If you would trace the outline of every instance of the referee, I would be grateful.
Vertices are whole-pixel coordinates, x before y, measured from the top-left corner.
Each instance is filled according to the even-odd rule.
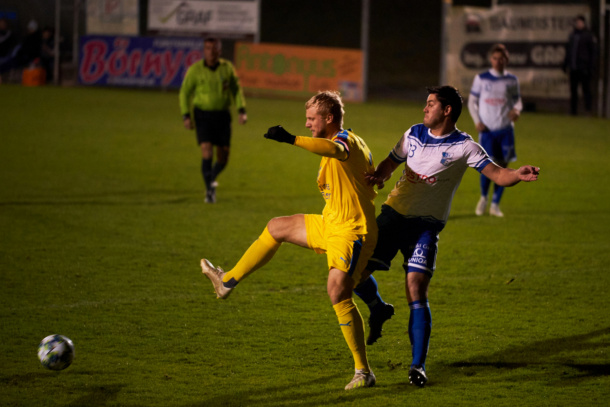
[[[204,59],[198,61],[189,67],[185,75],[179,94],[180,107],[183,119],[184,127],[189,130],[196,129],[197,139],[201,149],[202,159],[201,170],[206,188],[205,203],[216,203],[216,178],[227,164],[230,150],[231,128],[231,120],[230,107],[233,100],[238,110],[240,124],[245,124],[247,120],[245,99],[235,70],[231,62],[220,57],[221,49],[221,41],[217,38],[205,38],[203,50]],[[216,148],[216,161],[213,165],[214,147]]]

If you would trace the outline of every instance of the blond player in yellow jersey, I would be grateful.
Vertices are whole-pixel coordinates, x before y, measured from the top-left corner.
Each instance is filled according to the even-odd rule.
[[[317,253],[326,253],[329,269],[327,290],[345,339],[354,357],[356,373],[345,389],[374,386],[376,379],[367,361],[363,319],[352,297],[353,289],[360,281],[362,273],[375,247],[377,240],[374,200],[376,193],[366,180],[364,175],[374,173],[374,165],[371,152],[361,138],[342,128],[344,111],[342,100],[338,92],[322,91],[306,102],[306,127],[312,132],[312,137],[293,136],[280,126],[271,127],[264,137],[297,146],[322,156],[318,177],[318,185],[326,204],[322,215],[299,214],[271,219],[260,236],[245,253],[232,270],[225,272],[205,258],[201,260],[202,271],[212,282],[218,298],[227,298],[236,285],[250,273],[265,265],[274,255],[282,243],[286,242],[312,249]]]

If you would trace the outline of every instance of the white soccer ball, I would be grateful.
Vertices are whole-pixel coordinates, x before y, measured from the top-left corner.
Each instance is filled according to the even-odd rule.
[[[74,356],[74,346],[72,341],[68,338],[62,335],[49,335],[42,340],[38,348],[38,358],[43,366],[51,370],[62,370],[68,367],[72,363]]]

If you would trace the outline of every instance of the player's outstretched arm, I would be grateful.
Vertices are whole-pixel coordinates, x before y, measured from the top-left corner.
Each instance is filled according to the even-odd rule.
[[[370,185],[377,185],[378,189],[383,188],[385,183],[391,176],[394,171],[400,165],[393,160],[387,157],[377,167],[373,174],[365,174],[365,178]]]
[[[540,168],[529,165],[523,166],[517,169],[504,168],[500,167],[494,163],[490,163],[480,172],[499,186],[509,187],[515,185],[521,181],[527,182],[536,181],[538,178]]]
[[[281,126],[275,126],[268,129],[267,133],[263,136],[266,138],[295,145],[313,153],[323,156],[343,160],[348,159],[348,153],[344,146],[340,144],[324,138],[316,138],[299,136],[295,136],[289,133]]]

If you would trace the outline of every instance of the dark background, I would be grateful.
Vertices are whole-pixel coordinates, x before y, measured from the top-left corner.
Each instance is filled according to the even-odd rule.
[[[369,93],[370,97],[381,96],[404,97],[418,93],[425,95],[425,87],[429,85],[437,85],[439,77],[441,27],[440,23],[441,9],[441,1],[415,1],[373,0],[370,7],[369,32]],[[359,49],[361,41],[361,2],[350,0],[311,0],[290,6],[290,11],[286,10],[286,0],[263,0],[261,10],[261,41],[301,45],[312,45]],[[285,10],[282,17],[281,8]]]
[[[425,87],[438,84],[440,80],[440,59],[442,0],[427,1],[419,0],[370,0],[369,37],[369,61],[368,90],[370,98],[394,98],[419,100],[426,95]],[[362,2],[358,0],[261,0],[261,42],[361,49],[361,16]],[[23,34],[30,18],[38,19],[40,27],[54,25],[55,13],[55,0],[0,0],[0,13],[13,13],[17,18],[9,22],[16,34]],[[74,12],[74,0],[61,0],[62,32],[62,61],[64,66],[71,64]],[[591,26],[596,33],[600,0],[537,0],[536,3],[553,3],[557,4],[578,3],[590,4],[593,17]],[[147,0],[140,0],[140,34],[146,35]],[[454,0],[453,5],[491,6],[491,0]],[[86,33],[85,10],[86,2],[81,0],[81,12],[79,18],[79,36]],[[233,59],[233,40],[223,40],[223,57]],[[499,0],[498,4],[532,3],[532,1],[520,0],[505,1]]]

